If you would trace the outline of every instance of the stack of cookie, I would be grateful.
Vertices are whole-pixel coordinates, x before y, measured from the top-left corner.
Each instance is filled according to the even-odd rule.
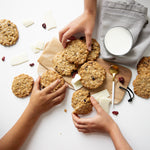
[[[103,84],[106,77],[106,73],[103,67],[97,62],[95,60],[99,57],[100,53],[100,47],[98,43],[95,39],[92,39],[91,51],[88,51],[87,48],[85,38],[80,38],[82,39],[77,39],[69,42],[64,50],[64,51],[57,53],[53,60],[53,67],[60,75],[65,76],[71,76],[72,72],[77,71],[81,78],[81,83],[84,88],[78,90],[74,92],[72,99],[72,106],[74,109],[74,113],[79,114],[86,114],[92,111],[92,105],[90,99],[90,94],[89,90],[91,89],[95,89],[99,87]]]
[[[144,98],[148,99],[149,97],[150,99],[150,56],[148,57],[143,57],[140,61],[137,66],[137,70],[138,74],[136,77],[136,78],[133,82],[134,90],[135,94],[136,94],[141,97]]]

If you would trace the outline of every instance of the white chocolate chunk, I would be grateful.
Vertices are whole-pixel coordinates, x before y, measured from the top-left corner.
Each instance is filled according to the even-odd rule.
[[[53,16],[51,11],[47,12],[44,16],[43,20],[46,25],[46,29],[49,30],[53,28],[56,28],[56,22]]]
[[[39,41],[32,46],[32,50],[35,54],[40,52],[40,51],[44,49],[45,43],[41,41]]]
[[[28,27],[32,25],[33,24],[35,23],[31,20],[29,19],[28,19],[26,20],[25,20],[22,22],[25,27]]]
[[[45,45],[45,43],[41,41],[39,41],[35,44],[35,48],[41,50],[43,50]]]
[[[81,81],[80,83],[81,76],[78,74],[76,74],[74,78],[71,80],[71,84],[72,84],[75,90],[77,90],[81,88],[82,86]]]
[[[97,101],[101,98],[108,98],[110,95],[107,89],[104,90],[99,92],[92,95]]]
[[[11,58],[10,63],[12,66],[21,64],[26,62],[29,61],[29,58],[27,53],[22,53],[22,54],[14,56]]]
[[[109,113],[110,104],[111,100],[110,98],[101,98],[98,100],[100,105],[104,110],[105,112]]]

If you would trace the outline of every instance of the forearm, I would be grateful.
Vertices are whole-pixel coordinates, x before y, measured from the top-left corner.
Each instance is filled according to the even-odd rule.
[[[110,132],[110,136],[113,142],[116,149],[117,150],[121,150],[119,149],[124,150],[132,150],[132,149],[126,140],[123,136],[118,126],[114,123],[112,128]]]
[[[30,106],[29,104],[20,118],[16,123],[7,133],[0,141],[0,149],[7,150],[16,150],[20,148],[23,143],[24,143],[30,132],[37,120],[38,120],[39,116],[35,116],[35,115]]]
[[[84,0],[84,12],[85,12],[96,15],[96,8],[97,0]]]

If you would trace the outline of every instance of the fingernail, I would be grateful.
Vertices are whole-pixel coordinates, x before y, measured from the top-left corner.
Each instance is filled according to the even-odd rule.
[[[58,84],[61,80],[59,79],[57,79]]]
[[[65,83],[66,89],[68,87],[67,83],[66,85]]]
[[[94,100],[94,97],[92,96],[89,98],[92,100]]]
[[[88,51],[91,51],[91,46],[88,46]]]

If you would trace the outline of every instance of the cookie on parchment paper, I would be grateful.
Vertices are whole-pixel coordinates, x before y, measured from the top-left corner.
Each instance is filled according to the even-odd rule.
[[[135,77],[137,78],[133,81],[134,90],[135,94],[143,98],[147,98],[146,99],[150,98],[150,73],[141,73],[143,74],[139,74]]]
[[[66,59],[64,56],[64,51],[57,53],[53,59],[53,67],[59,74],[67,76],[71,75],[72,72],[78,69],[77,68],[75,65],[76,64],[71,63],[67,60]]]
[[[91,51],[89,51],[89,53],[87,57],[87,61],[91,61],[95,60],[99,57],[100,53],[100,46],[98,42],[97,43],[96,39],[92,39],[91,47]],[[86,42],[85,37],[81,37],[80,39],[84,41],[85,42]]]
[[[53,82],[58,79],[60,79],[61,80],[59,84],[54,88],[52,92],[56,91],[58,89],[63,86],[65,82],[62,76],[60,75],[56,72],[50,69],[50,70],[45,71],[42,75],[41,78],[40,82],[41,86],[41,88],[44,88],[48,86]]]
[[[13,81],[12,86],[12,92],[13,92],[15,96],[20,97],[20,98],[28,96],[31,92],[33,87],[34,82],[33,78],[25,74],[21,74],[17,76],[16,76]]]
[[[103,83],[106,77],[106,73],[105,70],[98,62],[94,61],[89,61],[87,62],[81,66],[81,67],[78,72],[78,73],[81,77],[81,82],[83,86],[89,89],[95,89],[101,86]]]
[[[1,19],[0,22],[0,44],[2,44],[4,46],[10,46],[16,44],[17,41],[19,36],[18,30],[16,25],[10,21],[5,19]]]
[[[83,64],[86,60],[89,52],[88,52],[87,48],[86,43],[79,39],[74,39],[76,40],[73,40],[69,42],[68,42],[67,46],[64,51],[65,51],[64,54],[65,58],[71,63],[73,63],[77,65],[79,65]]]
[[[76,114],[80,114],[84,115],[82,114],[87,114],[91,112],[92,110],[92,104],[90,100],[90,93],[89,91],[84,89],[79,89],[81,90],[78,90],[73,93],[72,100],[72,107],[74,108],[74,112],[72,112]]]
[[[138,74],[147,73],[149,72],[150,74],[150,56],[148,57],[143,57],[140,61],[137,66],[137,70]]]

